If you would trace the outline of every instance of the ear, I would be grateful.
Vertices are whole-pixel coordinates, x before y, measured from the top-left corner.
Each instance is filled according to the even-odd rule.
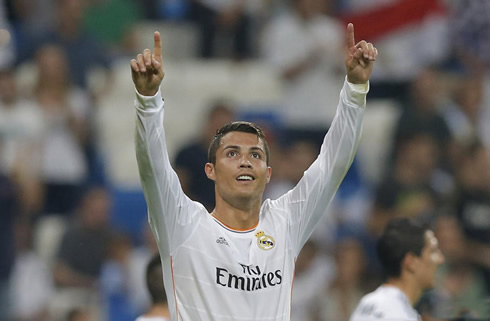
[[[269,183],[271,178],[272,173],[272,169],[269,165],[267,168],[266,179],[266,183]]]
[[[417,257],[415,254],[411,253],[407,253],[402,261],[402,267],[401,265],[402,271],[406,271],[410,273],[414,273],[417,269],[416,264],[417,266],[418,261]]]
[[[216,179],[215,170],[215,166],[211,163],[206,163],[205,166],[205,171],[206,175],[210,180],[215,181]]]

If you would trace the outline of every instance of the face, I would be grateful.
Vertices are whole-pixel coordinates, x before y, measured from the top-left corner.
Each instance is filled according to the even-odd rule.
[[[423,249],[420,257],[415,257],[414,268],[415,273],[419,283],[423,289],[428,289],[434,287],[434,279],[436,270],[438,266],[444,262],[444,257],[442,253],[439,248],[438,241],[432,231],[428,230],[425,234],[425,245]]]
[[[364,255],[362,246],[360,242],[354,239],[348,239],[343,241],[339,244],[337,249],[335,258],[338,272],[337,277],[339,282],[346,285],[350,284],[354,284],[359,281],[363,272],[365,264],[364,259]]]
[[[82,215],[82,219],[87,227],[95,228],[104,226],[108,222],[110,218],[110,214],[112,203],[109,194],[103,189],[94,189],[86,195],[82,205],[84,207],[81,209]]]
[[[417,102],[418,107],[429,111],[434,109],[437,105],[437,98],[438,100],[440,90],[438,85],[437,76],[435,72],[428,70],[426,70],[421,72],[416,79],[413,85],[413,93],[414,97]]]
[[[263,142],[255,134],[239,132],[229,132],[221,138],[221,142],[216,152],[216,164],[207,163],[205,169],[207,175],[211,180],[215,181],[217,199],[221,198],[226,202],[238,208],[249,205],[254,202],[261,202],[265,185],[269,182],[271,174],[271,168],[267,166],[265,148]]]
[[[406,145],[405,154],[401,157],[405,157],[405,163],[409,164],[415,171],[419,177],[424,178],[428,177],[433,171],[437,158],[437,147],[434,141],[430,137],[426,136],[421,136],[414,139]]]
[[[214,110],[209,116],[208,121],[206,125],[205,132],[205,137],[203,137],[207,145],[211,141],[215,134],[218,129],[229,123],[233,121],[233,115],[232,110],[224,107],[220,108]]]
[[[483,85],[482,78],[472,78],[468,79],[461,84],[461,88],[459,94],[458,92],[457,100],[462,108],[464,112],[465,112],[471,116],[476,116],[480,110],[484,96],[484,89]]]
[[[47,81],[51,83],[63,83],[63,84],[67,81],[68,69],[68,62],[65,54],[61,48],[55,45],[46,45],[39,50],[37,54],[37,66],[38,68],[40,81]]]

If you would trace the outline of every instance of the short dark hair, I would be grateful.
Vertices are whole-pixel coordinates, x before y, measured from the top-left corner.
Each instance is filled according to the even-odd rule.
[[[165,290],[163,284],[163,273],[160,256],[157,253],[149,262],[147,266],[146,273],[146,280],[147,288],[150,294],[151,298],[153,304],[163,303],[167,303],[167,298]]]
[[[413,219],[403,218],[397,218],[389,221],[377,243],[377,254],[384,271],[386,277],[399,277],[401,274],[401,264],[405,256],[410,253],[420,256],[425,245],[425,232],[429,229],[426,225],[419,221]]]
[[[225,125],[219,129],[217,131],[210,144],[208,151],[208,162],[216,165],[216,153],[221,141],[221,138],[225,135],[230,132],[239,132],[255,134],[259,139],[263,142],[266,156],[266,161],[267,165],[269,164],[270,154],[268,145],[265,134],[261,128],[254,124],[250,122],[242,121],[235,121]]]

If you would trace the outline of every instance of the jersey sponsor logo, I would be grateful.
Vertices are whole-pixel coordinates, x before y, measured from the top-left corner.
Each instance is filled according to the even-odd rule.
[[[216,243],[225,245],[229,246],[229,245],[225,238],[223,237],[219,237],[216,241]]]
[[[257,245],[263,250],[269,250],[275,247],[275,241],[273,237],[272,236],[266,235],[264,231],[260,231],[255,234],[255,235],[257,238]]]
[[[263,274],[258,266],[246,265],[240,264],[243,270],[243,275],[240,276],[230,273],[226,268],[216,267],[216,283],[224,287],[232,288],[244,291],[255,291],[279,285],[282,283],[282,270],[276,270],[272,272],[264,272]]]

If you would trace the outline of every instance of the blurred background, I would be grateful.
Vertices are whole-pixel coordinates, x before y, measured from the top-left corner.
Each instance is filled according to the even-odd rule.
[[[401,216],[418,217],[432,226],[447,260],[437,273],[435,289],[426,292],[417,308],[423,315],[444,320],[461,316],[490,319],[490,0],[15,0],[1,0],[0,5],[0,320],[132,320],[150,305],[144,284],[144,267],[157,249],[147,224],[146,207],[139,182],[134,149],[134,89],[130,75],[129,60],[146,47],[152,48],[154,30],[161,32],[166,75],[162,88],[166,103],[165,125],[170,156],[187,194],[211,210],[214,205],[214,186],[204,175],[207,145],[217,128],[233,119],[254,120],[266,131],[271,149],[273,174],[265,196],[273,199],[292,188],[314,159],[334,114],[344,77],[343,50],[346,23],[354,22],[357,40],[372,41],[380,52],[372,78],[360,150],[328,213],[297,261],[292,321],[346,321],[362,295],[383,282],[374,249],[375,240],[389,219]]]

